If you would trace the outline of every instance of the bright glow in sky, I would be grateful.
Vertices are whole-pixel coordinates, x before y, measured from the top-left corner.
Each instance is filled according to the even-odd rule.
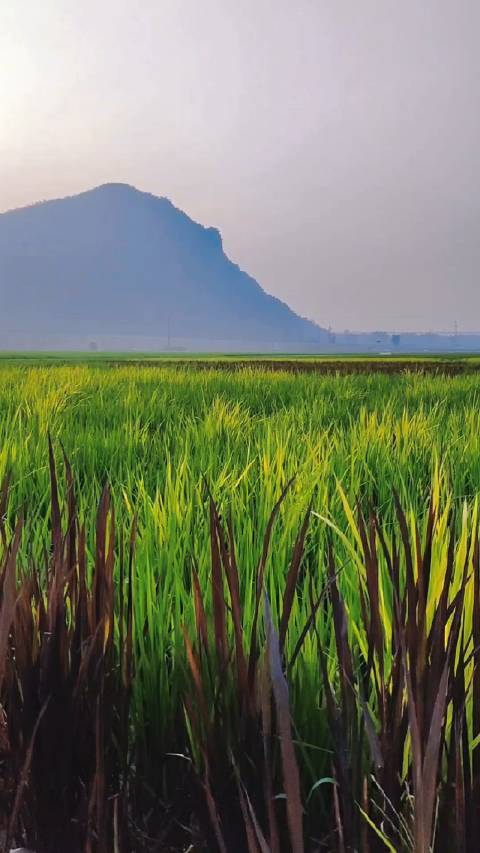
[[[475,0],[247,0],[74,0],[0,0],[0,210],[71,193],[108,181],[124,181],[168,198],[197,220],[221,229],[227,253],[271,292],[289,302],[299,312],[334,328],[447,329],[457,320],[461,329],[480,329],[480,190],[478,156],[480,144],[480,4]]]

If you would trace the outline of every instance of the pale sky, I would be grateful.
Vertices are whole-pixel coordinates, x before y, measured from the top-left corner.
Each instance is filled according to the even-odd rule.
[[[461,330],[480,330],[480,2],[474,0],[162,0],[0,0],[0,210],[80,191],[108,181],[123,181],[168,198],[199,222],[220,228],[227,253],[265,287],[305,316],[338,329],[451,329],[456,319]]]

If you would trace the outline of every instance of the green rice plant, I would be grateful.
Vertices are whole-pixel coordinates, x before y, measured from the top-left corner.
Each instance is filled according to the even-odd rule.
[[[244,647],[257,635],[256,670],[263,667],[267,636],[263,592],[257,612],[258,561],[271,512],[289,481],[295,479],[278,509],[263,570],[263,586],[278,637],[289,691],[293,743],[299,767],[306,849],[337,849],[340,814],[344,836],[351,832],[356,844],[385,845],[368,821],[390,842],[407,847],[415,833],[415,797],[408,697],[396,611],[397,592],[388,563],[398,551],[400,603],[407,590],[406,527],[416,589],[427,540],[431,504],[435,510],[422,628],[419,615],[420,590],[404,605],[422,643],[436,632],[451,548],[454,554],[447,609],[447,629],[434,647],[445,655],[453,621],[453,608],[463,595],[461,624],[449,680],[439,768],[441,779],[434,818],[435,848],[441,851],[447,824],[459,849],[472,850],[478,801],[480,706],[477,686],[477,649],[480,644],[474,562],[480,483],[478,375],[365,374],[343,375],[297,374],[250,365],[231,370],[102,363],[40,366],[0,363],[0,476],[11,472],[9,498],[2,512],[5,541],[14,542],[17,519],[23,511],[27,526],[18,540],[17,588],[38,575],[32,630],[37,646],[45,642],[45,621],[38,634],[39,615],[46,607],[53,554],[48,430],[52,432],[59,467],[60,439],[72,464],[78,553],[80,530],[84,530],[85,577],[88,592],[94,580],[97,548],[96,514],[108,480],[110,506],[115,506],[113,671],[117,679],[127,627],[117,608],[132,598],[131,652],[135,675],[128,689],[128,747],[113,762],[110,792],[117,794],[128,777],[129,832],[134,832],[136,849],[146,849],[154,836],[170,847],[201,843],[202,828],[211,824],[202,790],[202,758],[185,718],[185,697],[195,695],[184,632],[206,671],[206,656],[198,642],[194,566],[208,626],[213,626],[211,517],[207,480],[228,542],[228,518],[233,519]],[[258,797],[239,758],[230,764],[230,781],[239,798],[233,806],[244,829],[245,817],[268,838],[264,789]],[[392,770],[378,772],[372,738],[388,738],[390,690],[402,704],[402,729],[389,760]],[[350,649],[354,681],[344,704],[330,562],[333,554],[335,585],[345,614],[346,636],[339,648]],[[337,748],[327,701],[329,683],[350,756],[345,775],[349,785],[340,789],[331,758]],[[285,628],[282,616],[295,542],[309,505],[313,508]],[[371,553],[371,515],[375,518],[374,535],[378,567],[378,614],[371,627],[371,594],[375,600],[375,575],[368,569],[360,519],[362,515]],[[234,745],[233,724],[238,708],[232,680],[225,696],[226,743]],[[284,795],[273,704],[272,727],[276,796]],[[222,568],[228,648],[235,648],[228,581]],[[128,536],[135,517],[137,534],[131,584],[128,580]],[[70,590],[65,585],[65,620],[71,620]],[[285,800],[274,801],[279,821],[285,820]],[[68,510],[59,497],[65,539]],[[427,643],[424,669],[435,668]],[[214,660],[213,627],[209,627],[209,657]],[[255,717],[263,751],[262,717]],[[117,822],[121,821],[121,800],[116,796]],[[213,684],[219,684],[220,672],[213,667]],[[398,504],[404,509],[405,525],[399,521]]]
[[[296,484],[286,483],[269,516],[253,571],[244,571],[240,527],[228,513],[225,521],[206,486],[209,573],[202,579],[198,560],[183,579],[192,610],[182,600],[181,643],[174,670],[167,644],[161,654],[148,642],[149,614],[137,609],[140,567],[134,557],[137,521],[128,540],[120,534],[107,488],[103,490],[96,520],[95,549],[90,562],[84,525],[79,520],[72,468],[65,457],[66,487],[64,500],[59,495],[53,450],[50,445],[50,542],[43,565],[22,563],[19,545],[32,528],[17,520],[11,539],[7,525],[8,482],[2,491],[0,535],[4,553],[0,581],[0,701],[4,720],[2,805],[9,838],[27,842],[43,853],[72,849],[104,853],[171,845],[189,836],[194,849],[282,853],[321,849],[373,851],[389,850],[442,853],[447,834],[465,853],[475,850],[479,796],[477,747],[480,742],[480,557],[477,504],[465,505],[458,525],[438,468],[424,517],[404,508],[396,495],[394,525],[372,508],[366,518],[359,502],[353,510],[341,486],[336,486],[348,523],[345,531],[323,516],[330,530],[321,554],[311,551],[315,513],[309,504],[291,545],[282,583],[268,575],[276,529]],[[176,725],[159,725],[137,713],[140,701],[149,707],[150,693],[132,699],[146,675],[165,670],[176,684],[161,695],[161,709]],[[301,729],[309,715],[321,723],[307,741]],[[184,771],[164,772],[172,758],[186,766]],[[175,635],[172,623],[161,626],[171,644]],[[164,593],[158,590],[149,603],[152,609]]]

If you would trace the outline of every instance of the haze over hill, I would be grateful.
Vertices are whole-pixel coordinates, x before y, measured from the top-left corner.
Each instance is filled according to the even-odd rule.
[[[167,349],[307,352],[364,351],[432,351],[480,348],[479,336],[396,335],[380,332],[372,334],[335,334],[294,313],[287,305],[264,291],[257,281],[243,271],[224,254],[220,231],[196,223],[167,199],[139,191],[127,184],[106,184],[78,195],[45,202],[0,214],[0,349],[85,349],[90,346],[101,349],[163,350]]]
[[[295,314],[288,306],[268,294],[224,254],[220,231],[197,224],[166,199],[141,192],[125,184],[107,184],[76,196],[50,201],[0,215],[0,293],[2,306],[0,328],[2,335],[40,336],[59,335],[73,341],[84,335],[95,340],[111,336],[162,340],[166,346],[179,342],[214,341],[279,347],[320,345],[326,338],[325,330]]]

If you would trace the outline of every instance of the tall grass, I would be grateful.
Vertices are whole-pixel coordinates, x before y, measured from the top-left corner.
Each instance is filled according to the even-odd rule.
[[[117,753],[109,770],[112,798],[119,804],[106,820],[121,822],[120,791],[124,792],[128,775],[129,831],[136,822],[136,850],[153,838],[178,839],[188,825],[192,844],[232,845],[232,832],[253,850],[288,849],[287,835],[298,848],[298,819],[285,808],[295,797],[282,770],[286,728],[279,729],[286,697],[281,672],[287,676],[294,749],[300,773],[305,845],[309,849],[430,849],[434,826],[450,827],[461,849],[473,850],[479,697],[475,698],[478,594],[479,380],[474,376],[450,378],[410,375],[337,377],[274,375],[256,370],[202,373],[129,367],[3,368],[0,389],[0,476],[11,472],[10,497],[4,513],[5,542],[11,541],[20,511],[28,521],[22,537],[5,551],[4,561],[16,549],[17,581],[39,566],[39,601],[50,601],[48,560],[55,560],[52,476],[46,445],[50,430],[60,468],[61,442],[74,470],[72,484],[66,486],[62,537],[68,542],[68,494],[74,490],[77,538],[85,525],[84,565],[88,591],[98,575],[99,516],[113,521],[104,501],[107,480],[116,522],[114,619],[109,630],[113,648],[106,662],[111,684],[124,667],[128,600],[132,600],[132,681],[128,680],[128,745]],[[441,716],[440,744],[431,748],[425,783],[425,747]],[[64,577],[65,621],[69,627],[75,597]],[[137,535],[130,582],[127,570],[130,531],[135,520]],[[37,619],[29,630],[39,647],[45,632]],[[249,691],[242,681],[242,653],[247,659]],[[112,714],[125,701],[112,692]],[[81,648],[88,646],[96,629],[93,622]],[[270,527],[271,513],[292,478]],[[122,713],[111,730],[125,731]],[[436,849],[440,850],[444,836],[437,831]],[[308,527],[298,539],[308,508]],[[227,778],[229,798],[219,791]],[[22,748],[32,740],[31,723]],[[438,767],[444,782],[437,791]],[[96,828],[91,845],[100,845]],[[453,779],[460,794],[453,800]]]

